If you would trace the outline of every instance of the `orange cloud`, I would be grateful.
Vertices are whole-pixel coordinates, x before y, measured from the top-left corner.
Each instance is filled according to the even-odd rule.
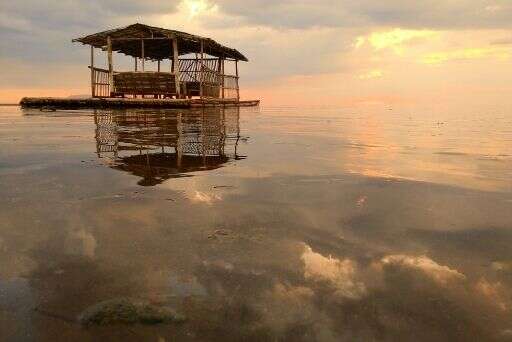
[[[510,58],[511,54],[511,49],[507,47],[485,47],[481,48],[468,48],[456,50],[432,53],[428,54],[421,59],[421,62],[427,64],[438,64],[449,61],[456,60],[463,60],[484,59],[488,58],[497,59],[506,59]]]

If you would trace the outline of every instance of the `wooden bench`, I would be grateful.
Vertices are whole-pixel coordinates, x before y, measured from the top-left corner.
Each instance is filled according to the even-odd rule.
[[[138,95],[152,95],[156,96],[161,95],[165,97],[177,96],[176,87],[176,76],[174,73],[164,72],[147,72],[120,72],[113,75],[114,79],[114,91],[112,92],[112,96]]]

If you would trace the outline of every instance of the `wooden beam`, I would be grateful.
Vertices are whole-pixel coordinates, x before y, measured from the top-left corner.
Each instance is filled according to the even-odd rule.
[[[138,58],[136,57],[134,57],[135,63],[134,69],[136,73],[138,70]],[[135,98],[137,98],[137,95],[135,94],[132,96]]]
[[[90,66],[91,76],[91,97],[95,97],[95,79],[94,60],[94,48],[91,44],[90,57]]]
[[[199,82],[199,58],[197,53],[195,53],[195,62],[194,66],[195,74],[194,72],[195,81],[198,82]]]
[[[178,42],[176,37],[175,36],[172,40],[172,46],[173,58],[172,56],[173,64],[173,72],[175,75],[176,93],[176,97],[179,98],[181,97],[180,76],[179,63],[179,59]]]
[[[110,97],[114,90],[113,77],[113,67],[112,48],[112,44],[110,36],[108,36],[107,39],[107,50],[109,77],[109,87],[110,87],[109,95]]]
[[[200,70],[199,74],[200,80],[200,97],[202,100],[203,96],[203,74],[204,70],[203,66],[204,58],[204,43],[202,39],[201,38],[200,45]]]
[[[157,63],[157,72],[160,73],[160,60],[158,60]],[[158,97],[156,98],[160,98],[160,95],[159,94],[155,95]],[[163,150],[163,147],[162,148]],[[163,151],[162,152],[163,154]]]
[[[144,41],[145,40],[141,39],[141,50],[142,66],[142,71],[145,71],[145,56],[144,45]]]
[[[238,60],[235,60],[236,78],[236,85],[237,99],[239,102],[240,98],[239,83],[239,77],[238,64]]]
[[[165,37],[159,37],[141,38],[123,37],[120,37],[116,38],[112,38],[112,41],[129,40],[166,40],[169,38]]]
[[[177,160],[177,165],[178,169],[181,168],[182,162],[183,151],[182,134],[182,115],[180,111],[177,115],[177,142],[176,146]]]
[[[225,76],[224,78],[225,71],[224,58],[219,58],[219,62],[221,86],[221,98],[224,99],[225,97],[225,88],[224,90],[225,84]]]
[[[203,161],[203,165],[206,166],[206,146],[205,142],[206,140],[205,138],[206,134],[207,126],[205,118],[205,109],[203,106],[201,113],[201,125],[200,136],[200,140],[203,144],[200,144],[201,148],[201,152]]]

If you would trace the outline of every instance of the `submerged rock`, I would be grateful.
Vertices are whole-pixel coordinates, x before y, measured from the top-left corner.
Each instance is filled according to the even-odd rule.
[[[79,321],[86,326],[94,325],[125,324],[154,324],[178,322],[182,322],[186,319],[169,308],[160,307],[143,302],[123,298],[104,301],[96,304],[86,309],[79,317]]]

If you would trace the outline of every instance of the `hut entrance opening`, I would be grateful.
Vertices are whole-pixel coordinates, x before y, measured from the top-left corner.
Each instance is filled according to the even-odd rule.
[[[105,31],[73,40],[73,42],[80,42],[91,46],[90,70],[91,76],[91,91],[92,97],[140,97],[185,99],[183,98],[220,99],[239,100],[240,96],[239,86],[238,61],[247,61],[246,57],[236,50],[224,46],[209,38],[202,37],[178,31],[170,30],[139,24],[135,24],[122,28]],[[115,70],[114,56],[115,52],[130,56],[134,59],[133,70],[127,71]],[[106,52],[107,68],[98,68],[95,64],[95,48]],[[157,64],[156,72],[147,70],[147,63]],[[170,60],[170,67],[166,70],[162,67],[165,60]],[[234,73],[228,73],[227,69],[234,69]],[[228,68],[228,63],[232,63],[232,67]]]

